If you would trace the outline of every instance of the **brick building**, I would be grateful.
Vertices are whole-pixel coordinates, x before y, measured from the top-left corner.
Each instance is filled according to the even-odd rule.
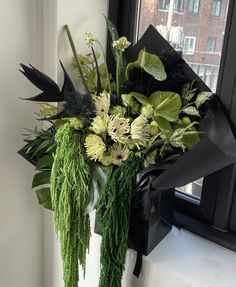
[[[143,0],[141,8],[140,17],[139,38],[143,34],[147,27],[151,24],[171,43],[174,48],[183,52],[183,56],[194,70],[208,85],[215,92],[217,81],[222,47],[228,7],[228,0],[147,0]]]

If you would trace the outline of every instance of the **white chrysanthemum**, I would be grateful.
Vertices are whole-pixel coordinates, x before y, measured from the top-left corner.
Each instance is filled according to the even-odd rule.
[[[119,116],[120,115],[112,115],[108,117],[108,133],[115,142],[125,143],[129,140],[130,124],[130,120]]]
[[[120,166],[124,160],[125,161],[127,159],[130,153],[130,150],[125,146],[118,143],[116,143],[112,145],[109,150],[110,156],[110,157],[112,160],[113,164]]]
[[[91,134],[89,134],[85,139],[85,143],[86,153],[89,158],[95,161],[100,160],[106,150],[106,146],[101,137],[97,135]]]
[[[151,137],[149,124],[147,118],[142,115],[141,115],[138,117],[132,122],[131,127],[131,136],[134,141],[139,148],[140,144],[142,146],[147,146],[150,142]]]
[[[97,116],[100,116],[107,115],[109,111],[110,105],[110,94],[105,91],[103,91],[100,95],[96,96],[94,96],[94,101],[96,113]]]
[[[96,40],[92,34],[93,33],[88,32],[86,33],[85,34],[85,41],[87,46],[90,47],[94,45],[95,40]]]

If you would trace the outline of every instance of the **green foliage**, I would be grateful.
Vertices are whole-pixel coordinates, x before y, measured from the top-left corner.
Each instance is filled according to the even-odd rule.
[[[38,199],[39,204],[48,209],[52,210],[51,200],[51,196],[49,188],[50,184],[50,174],[53,162],[53,158],[52,154],[56,149],[56,143],[54,138],[55,130],[54,128],[51,128],[47,130],[39,130],[35,129],[34,131],[30,131],[29,130],[30,134],[26,134],[27,138],[24,140],[28,143],[25,148],[26,150],[26,154],[35,165],[38,172],[34,175],[32,183],[32,188],[34,188]]]
[[[38,129],[32,130],[28,130],[30,134],[25,134],[23,135],[26,136],[25,142],[26,140],[27,144],[25,147],[27,155],[37,164],[40,159],[41,158],[49,153],[51,154],[55,151],[56,147],[55,139],[54,138],[55,130],[54,128],[50,128],[46,130],[36,130]]]
[[[90,92],[95,94],[97,91],[97,73],[95,65],[95,61],[91,54],[85,55],[79,54],[78,57],[80,59],[81,67],[85,79],[87,84],[88,89]],[[102,90],[108,90],[109,88],[109,82],[111,78],[111,75],[108,75],[109,78],[107,78],[106,68],[106,64],[104,63],[100,63],[102,64],[98,65],[99,72],[102,88]],[[95,54],[97,60],[99,59],[100,55],[97,51]],[[81,76],[79,72],[77,75],[76,73],[76,77],[80,78]],[[76,63],[74,59],[73,62],[73,66],[76,66]]]
[[[201,132],[195,130],[194,126],[196,123],[195,121],[193,124],[189,118],[190,117],[184,117],[174,126],[175,130],[178,130],[183,131],[183,136],[181,139],[183,146],[190,150],[192,148],[197,144],[200,140],[199,134],[201,134]]]
[[[56,137],[57,147],[52,168],[51,177],[51,192],[56,230],[59,236],[61,245],[61,253],[63,261],[63,268],[65,287],[74,287],[78,286],[78,266],[80,263],[85,273],[86,259],[86,253],[89,247],[90,229],[89,216],[86,211],[87,204],[89,197],[89,192],[88,188],[90,180],[90,169],[84,158],[85,153],[81,141],[81,134],[72,127],[67,121],[57,129]]]
[[[118,49],[112,46],[112,45],[111,43],[111,47],[116,63],[116,87],[117,97],[119,97],[123,87],[123,85],[125,78],[125,70],[127,65],[126,60],[123,56],[123,53]],[[119,39],[119,35],[115,26],[106,16],[105,18],[106,22],[109,33],[112,40],[112,43],[115,41],[116,41]]]
[[[198,109],[203,103],[204,103],[212,98],[213,94],[212,92],[202,91],[204,92],[200,92],[197,97],[195,101],[195,104]]]
[[[98,204],[97,211],[102,234],[101,253],[101,270],[99,287],[121,287],[121,280],[124,267],[128,239],[128,235],[130,214],[131,198],[137,172],[142,168],[143,158],[136,156],[131,156],[119,167],[112,173],[101,192],[101,196]]]
[[[126,70],[126,78],[128,81],[130,72],[135,68],[140,69],[142,69],[149,74],[159,81],[163,81],[165,80],[167,76],[162,62],[158,56],[147,52],[144,49],[139,52],[138,59],[134,62],[128,64]]]
[[[193,82],[188,83],[183,86],[182,93],[182,97],[183,105],[184,105],[192,100],[192,99],[195,95],[197,90],[198,89],[194,88],[195,81],[191,81]]]

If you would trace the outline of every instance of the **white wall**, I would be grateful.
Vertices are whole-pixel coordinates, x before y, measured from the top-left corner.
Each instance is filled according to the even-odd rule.
[[[43,240],[42,225],[42,209],[38,206],[36,197],[34,193],[31,189],[31,183],[33,171],[33,167],[17,154],[17,152],[23,144],[21,133],[24,133],[24,128],[33,128],[35,124],[32,119],[34,118],[33,109],[33,104],[19,100],[19,97],[28,97],[37,92],[18,70],[20,62],[31,63],[40,67],[41,65],[41,32],[40,28],[41,14],[41,8],[40,1],[36,0],[0,0],[0,39],[1,43],[0,52],[0,287],[42,287],[43,268],[42,248]]]

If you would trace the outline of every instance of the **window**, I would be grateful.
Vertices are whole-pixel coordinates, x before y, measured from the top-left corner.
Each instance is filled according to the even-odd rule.
[[[182,12],[184,8],[184,0],[174,0],[174,8],[173,6],[174,11],[178,12]],[[170,6],[170,2],[172,1],[168,0],[160,0],[160,4],[159,5],[160,9],[167,10],[169,10]]]
[[[208,37],[207,43],[207,47],[206,51],[209,52],[215,52],[216,40],[216,38],[214,37]]]
[[[220,16],[221,4],[221,0],[213,0],[212,7],[212,16],[218,16],[216,17]]]
[[[200,0],[189,0],[189,12],[196,13],[198,13],[199,12]]]
[[[189,55],[194,54],[196,41],[196,37],[192,37],[186,36],[184,39],[184,45],[183,52],[184,54],[188,54]]]
[[[175,203],[174,222],[180,226],[205,238],[228,248],[232,250],[236,251],[236,163],[189,185],[176,192]],[[194,29],[198,30],[191,35],[198,35],[199,47],[200,51],[195,50],[196,58],[191,55],[183,55],[188,64],[193,67],[202,79],[210,85],[217,85],[216,92],[219,96],[226,112],[230,118],[233,130],[236,134],[236,97],[235,93],[236,79],[236,72],[235,68],[236,58],[236,40],[235,36],[236,32],[236,0],[221,1],[213,1],[221,4],[215,4],[217,15],[220,11],[218,10],[227,11],[228,6],[228,15],[225,15],[226,27],[219,23],[220,27],[216,27],[216,22],[208,10],[211,6],[212,0],[206,0],[207,5],[202,5],[200,13],[207,9],[208,14],[198,19],[208,17],[208,27],[204,23],[191,23],[191,30],[189,30],[189,11],[181,14],[181,18],[177,15],[184,30],[192,31]],[[165,22],[165,18],[158,17],[162,11],[157,11],[153,8],[153,14],[147,8],[148,14],[153,19],[149,22],[142,13],[145,13],[145,6],[150,8],[150,0],[110,0],[109,16],[118,27],[120,35],[124,35],[133,41],[141,37],[146,29],[151,23],[155,28],[159,25],[167,26]],[[213,57],[206,52],[206,45],[200,45],[202,34],[206,39],[212,36],[205,34],[211,31],[212,26],[218,34],[216,41],[222,39],[222,32],[224,36],[223,50],[220,49],[220,45],[215,46],[216,55]],[[195,45],[190,40],[186,40],[183,36],[183,46],[192,47]],[[173,16],[172,26],[178,26],[178,18]],[[216,58],[217,55],[221,55],[221,58]],[[211,61],[208,62],[207,55]],[[109,66],[113,67],[111,61]]]

